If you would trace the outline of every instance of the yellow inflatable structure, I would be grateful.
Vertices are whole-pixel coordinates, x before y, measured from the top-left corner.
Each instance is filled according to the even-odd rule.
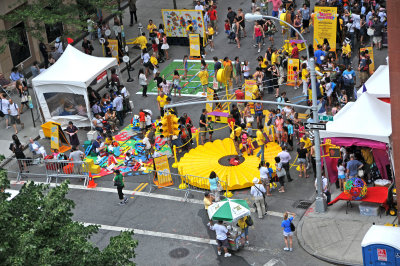
[[[208,178],[211,171],[215,171],[220,180],[224,181],[227,183],[229,190],[243,189],[253,185],[252,181],[255,177],[260,178],[258,167],[260,160],[256,155],[260,148],[257,148],[250,157],[245,152],[243,153],[244,161],[235,166],[227,166],[220,163],[221,158],[237,155],[232,138],[227,138],[222,140],[218,139],[199,146],[191,150],[183,156],[179,162],[178,170],[181,175],[188,175],[188,181],[191,185],[203,188],[208,189],[205,184],[199,185],[197,179],[195,177],[191,178],[190,175],[200,177],[206,177]],[[265,161],[270,163],[270,167],[274,169],[275,167],[275,161],[274,159],[282,149],[278,144],[274,142],[268,143],[264,153],[264,157]]]

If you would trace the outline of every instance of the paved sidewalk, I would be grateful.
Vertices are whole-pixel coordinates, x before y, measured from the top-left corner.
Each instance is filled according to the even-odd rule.
[[[320,259],[328,261],[336,264],[345,265],[363,265],[362,257],[361,242],[365,234],[373,223],[380,225],[388,223],[393,223],[396,217],[390,216],[386,216],[385,212],[382,208],[382,217],[376,216],[360,216],[359,207],[360,202],[352,202],[353,207],[348,207],[348,214],[346,214],[346,201],[340,201],[335,204],[328,207],[327,213],[321,214],[315,212],[315,201],[309,208],[301,219],[297,227],[297,237],[301,246],[310,254]],[[333,200],[339,193],[339,191],[335,191],[332,196]]]

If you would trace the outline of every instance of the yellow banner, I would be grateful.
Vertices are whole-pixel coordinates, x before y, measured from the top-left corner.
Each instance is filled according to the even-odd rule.
[[[374,59],[373,48],[371,47],[363,47],[365,48],[360,48],[360,53],[367,50],[370,58],[371,60],[371,64],[369,66],[369,71],[371,75],[373,74],[375,70]]]
[[[291,86],[295,86],[295,77],[293,68],[296,67],[297,67],[297,72],[299,72],[299,59],[295,59],[289,58],[288,61],[287,78],[287,85]],[[297,79],[298,81],[298,76]]]
[[[208,87],[207,90],[207,101],[212,101],[214,97],[214,91],[213,89]],[[207,102],[206,107],[207,112],[212,112],[213,107],[213,103],[208,103]]]
[[[246,81],[245,79],[245,100],[252,100],[253,92],[253,88],[255,84],[256,86],[256,80],[251,80],[247,79]]]
[[[167,186],[171,185],[172,180],[171,178],[169,165],[167,156],[165,155],[155,158],[154,157],[155,169],[157,172],[158,186]]]
[[[314,31],[313,46],[316,50],[318,44],[323,45],[325,38],[329,43],[330,51],[336,51],[336,43],[337,21],[337,7],[325,7],[315,6],[314,27]]]
[[[109,44],[108,47],[111,49],[112,57],[116,58],[120,64],[118,49],[118,40],[110,39],[108,40]]]
[[[59,149],[59,132],[58,125],[53,125],[51,128],[51,148],[54,149]]]
[[[199,34],[189,34],[189,38],[190,56],[193,57],[199,57],[201,56],[200,51],[200,38]]]

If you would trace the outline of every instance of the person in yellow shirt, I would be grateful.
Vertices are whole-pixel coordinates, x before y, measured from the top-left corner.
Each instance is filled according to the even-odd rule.
[[[350,42],[345,42],[347,41],[343,42],[342,51],[342,56],[345,67],[347,68],[347,66],[351,64],[351,49]]]
[[[237,226],[238,225],[241,229],[243,234],[244,233],[245,235],[245,245],[249,245],[248,236],[248,231],[249,227],[246,221],[249,219],[248,216],[246,216],[242,218],[238,220]]]
[[[305,63],[303,63],[301,67],[302,67],[301,73],[302,75],[303,91],[303,95],[307,95],[307,91],[308,85],[307,81],[309,76],[309,71],[307,69],[307,64]]]
[[[132,44],[136,44],[140,45],[140,49],[143,50],[143,49],[148,47],[147,46],[148,41],[146,37],[146,35],[143,31],[142,36],[137,37],[133,42]]]
[[[157,27],[154,23],[153,25],[153,21],[151,20],[149,20],[149,24],[147,26],[147,30],[149,31],[149,35],[150,37],[154,37],[157,35],[154,32],[155,29],[157,29]]]
[[[277,63],[278,54],[278,50],[277,49],[273,49],[273,52],[271,56],[271,64],[273,65]]]
[[[256,134],[256,139],[257,143],[260,147],[260,149],[256,156],[259,157],[260,157],[261,154],[261,161],[264,161],[264,157],[265,143],[265,139],[262,129],[263,131],[263,126],[261,125],[259,125]]]
[[[307,149],[308,153],[307,154],[307,170],[309,166],[310,156],[310,150],[312,146],[312,142],[311,141],[307,136],[308,135],[304,135],[300,140],[300,143],[304,143],[304,149]]]
[[[203,65],[201,68],[201,70],[198,75],[198,76],[200,79],[201,84],[203,88],[203,95],[207,95],[206,94],[205,90],[208,88],[209,78],[209,74],[207,70]]]
[[[156,57],[155,53],[153,53],[150,58],[150,62],[152,65],[154,69],[153,70],[153,74],[155,78],[155,73],[159,72],[158,71],[158,61]]]
[[[162,90],[161,89],[160,94],[157,98],[157,102],[160,112],[161,117],[165,116],[164,115],[164,107],[167,102],[167,94],[166,96]]]
[[[238,155],[238,156],[242,156],[240,149],[241,137],[240,139],[242,132],[242,128],[240,127],[236,127],[232,132],[229,137],[233,139],[235,148]]]
[[[215,32],[213,28],[209,22],[208,27],[206,32],[208,41],[210,46],[210,50],[213,51],[214,51],[214,47],[213,36]]]

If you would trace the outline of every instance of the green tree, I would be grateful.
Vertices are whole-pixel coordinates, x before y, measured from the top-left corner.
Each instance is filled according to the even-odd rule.
[[[31,34],[35,38],[39,40],[43,40],[46,32],[45,25],[52,25],[63,24],[64,35],[73,38],[82,33],[87,27],[87,18],[93,16],[98,9],[109,11],[118,15],[118,6],[115,1],[105,0],[34,0],[30,1],[22,0],[18,0],[14,6],[9,6],[12,8],[19,6],[11,12],[0,16],[1,19],[13,25],[24,21],[25,30]],[[10,41],[21,44],[19,37],[19,29],[0,30],[0,53],[4,51]]]
[[[68,181],[64,182],[60,186],[50,189],[48,185],[28,183],[23,186],[18,195],[11,200],[7,200],[9,194],[4,192],[9,186],[6,170],[0,170],[0,265],[134,265],[135,251],[138,241],[133,239],[133,231],[123,231],[117,236],[111,238],[108,246],[102,250],[98,248],[89,240],[92,235],[98,232],[99,226],[85,226],[81,223],[72,220],[72,210],[75,204],[71,199],[65,198],[68,191]]]

